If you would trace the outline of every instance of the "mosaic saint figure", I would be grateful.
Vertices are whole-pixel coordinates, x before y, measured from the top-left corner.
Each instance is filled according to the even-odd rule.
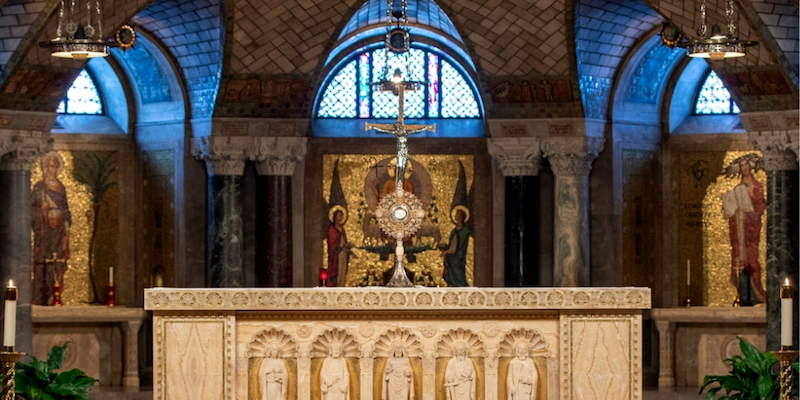
[[[470,236],[470,230],[465,224],[467,217],[466,208],[462,207],[454,209],[454,221],[456,225],[449,235],[449,245],[441,249],[441,255],[444,259],[444,270],[443,277],[448,286],[453,287],[459,287],[468,286],[466,275],[466,271],[467,253]]]
[[[70,250],[69,243],[72,220],[67,199],[66,189],[59,177],[64,165],[63,160],[57,152],[51,151],[43,156],[41,163],[43,175],[43,179],[34,184],[31,196],[31,213],[34,244],[33,258],[34,266],[34,278],[32,284],[32,304],[41,305],[48,305],[53,295],[53,283],[57,278],[63,286],[63,275],[66,268],[66,262],[70,257]],[[47,268],[46,260],[54,256],[57,259],[65,261],[55,264],[56,271],[51,268]]]
[[[752,289],[759,301],[764,302],[766,295],[761,279],[761,268],[758,259],[758,250],[762,227],[761,218],[766,208],[766,204],[763,187],[753,176],[754,169],[758,169],[759,159],[755,154],[749,154],[733,161],[726,170],[726,175],[730,177],[740,176],[740,182],[731,190],[722,194],[722,200],[724,215],[728,220],[731,249],[731,283],[738,289],[740,285],[740,275],[746,271],[749,276]],[[740,292],[740,298],[749,295]]]
[[[476,400],[476,371],[471,359],[467,358],[468,349],[466,343],[459,342],[454,345],[455,356],[448,361],[445,372],[445,391],[447,400]]]
[[[335,343],[330,346],[329,356],[323,361],[320,373],[320,388],[322,395],[322,400],[349,400],[350,390],[349,372],[346,360],[341,353],[341,344]]]
[[[351,251],[355,244],[348,241],[344,225],[346,218],[344,209],[334,207],[332,210],[331,224],[328,229],[327,234],[328,266],[328,286],[345,286],[347,270],[350,257],[357,258],[356,254]]]
[[[414,400],[414,383],[413,370],[402,343],[396,342],[393,346],[391,357],[387,361],[383,374],[383,382],[381,400]]]
[[[532,359],[528,357],[529,353],[529,346],[525,343],[521,343],[515,347],[515,356],[509,364],[507,379],[508,400],[535,400],[537,395],[538,373]]]
[[[284,361],[282,360],[279,347],[275,345],[270,345],[267,350],[267,357],[261,362],[258,375],[259,379],[261,394],[261,400],[287,400],[288,374]]]

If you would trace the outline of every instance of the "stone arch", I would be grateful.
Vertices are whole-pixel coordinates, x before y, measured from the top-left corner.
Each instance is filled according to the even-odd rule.
[[[390,357],[392,354],[393,347],[399,343],[403,346],[406,356],[410,358],[415,357],[421,357],[423,353],[422,345],[417,336],[407,329],[398,328],[386,332],[379,336],[375,344],[375,349],[372,355],[374,357]]]
[[[248,345],[248,349],[245,355],[249,358],[262,358],[267,356],[267,350],[273,346],[277,346],[280,350],[280,357],[285,358],[294,358],[298,356],[298,347],[293,338],[281,330],[274,328],[267,330],[262,330],[256,334]]]
[[[455,347],[460,344],[466,344],[468,351],[468,357],[486,357],[486,351],[484,345],[479,336],[470,330],[459,328],[460,329],[451,330],[444,334],[437,343],[435,354],[436,358],[447,358],[455,356]]]
[[[361,353],[360,345],[352,334],[340,328],[333,328],[325,331],[321,334],[312,342],[309,354],[310,358],[323,358],[328,356],[332,345],[337,344],[341,346],[341,350],[342,356],[346,358],[353,357],[360,357]]]
[[[548,351],[547,344],[539,332],[534,330],[518,328],[507,333],[499,343],[498,356],[501,357],[514,357],[516,347],[522,343],[528,344],[532,356],[543,355],[547,355]]]

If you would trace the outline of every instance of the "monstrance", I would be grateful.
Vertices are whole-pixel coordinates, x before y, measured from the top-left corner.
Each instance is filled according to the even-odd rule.
[[[379,226],[384,232],[395,240],[395,268],[392,276],[386,287],[414,287],[408,277],[402,262],[404,253],[403,239],[415,233],[419,228],[425,215],[421,202],[415,195],[404,190],[404,175],[408,160],[408,150],[407,141],[408,135],[425,131],[435,131],[435,125],[422,125],[404,124],[404,92],[418,90],[420,82],[405,81],[398,67],[391,79],[387,79],[373,85],[373,90],[389,91],[398,96],[398,120],[392,124],[375,124],[367,122],[365,126],[366,130],[373,129],[378,132],[390,134],[396,137],[397,141],[396,169],[395,176],[395,191],[383,197],[378,204],[375,214]],[[386,57],[384,68],[384,77],[388,78],[389,54],[407,54],[409,50],[410,38],[407,25],[406,8],[406,0],[402,1],[401,12],[392,12],[392,0],[388,0],[387,16]],[[398,19],[398,26],[392,30],[391,23],[392,16]],[[407,77],[408,75],[408,63],[406,59]]]

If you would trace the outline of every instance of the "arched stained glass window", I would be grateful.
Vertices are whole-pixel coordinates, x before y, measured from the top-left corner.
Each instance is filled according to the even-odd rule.
[[[450,62],[438,54],[427,50],[411,48],[407,56],[409,77],[404,73],[405,78],[414,81],[423,82],[420,90],[406,93],[404,100],[404,116],[408,118],[479,118],[480,114],[476,95],[467,78]],[[317,109],[317,117],[324,118],[397,118],[398,97],[390,93],[373,90],[369,83],[381,81],[386,61],[385,49],[380,48],[359,54],[343,65],[329,82],[325,88]],[[389,72],[399,68],[405,72],[406,55],[389,54]]]
[[[694,111],[695,115],[739,114],[740,110],[737,104],[731,98],[730,93],[722,81],[714,71],[711,71],[705,80],[698,93]]]
[[[98,90],[93,80],[87,71],[83,69],[67,91],[67,95],[58,106],[57,112],[63,114],[83,114],[96,115],[103,114],[102,104]]]

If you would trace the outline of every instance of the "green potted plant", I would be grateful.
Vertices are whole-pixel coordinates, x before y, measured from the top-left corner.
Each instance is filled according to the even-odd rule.
[[[50,351],[46,361],[42,361],[33,356],[30,363],[17,362],[15,368],[15,389],[17,397],[29,400],[53,400],[57,399],[70,400],[89,400],[89,391],[98,380],[89,377],[82,371],[75,369],[59,373],[53,371],[62,367],[66,352],[67,342],[62,346],[54,346]]]
[[[770,352],[761,352],[753,345],[739,337],[740,348],[743,356],[736,355],[724,361],[732,366],[729,375],[709,375],[704,378],[704,382],[698,394],[702,394],[707,388],[706,400],[714,399],[720,390],[724,390],[725,395],[718,398],[722,400],[779,400],[780,394],[780,373],[775,356]],[[793,367],[795,371],[794,378],[797,379],[798,362],[794,362]],[[793,385],[796,394],[797,384]]]

